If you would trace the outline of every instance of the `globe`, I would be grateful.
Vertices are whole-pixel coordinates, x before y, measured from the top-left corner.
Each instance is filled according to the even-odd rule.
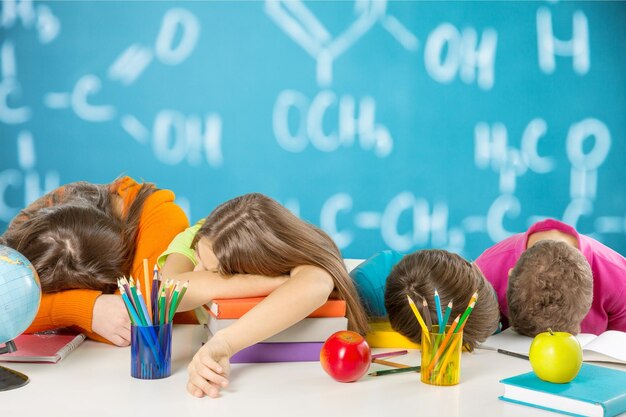
[[[6,246],[0,245],[0,344],[10,341],[20,335],[32,323],[38,310],[41,298],[41,286],[38,275],[31,263],[20,253]]]

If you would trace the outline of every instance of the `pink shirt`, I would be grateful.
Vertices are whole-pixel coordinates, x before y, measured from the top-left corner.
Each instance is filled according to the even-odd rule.
[[[506,298],[506,292],[508,280],[508,271],[513,268],[521,255],[526,249],[529,236],[536,232],[551,230],[557,230],[574,236],[578,241],[578,247],[589,263],[593,274],[593,299],[591,309],[581,324],[581,332],[599,334],[607,330],[613,330],[626,331],[626,258],[597,241],[585,235],[580,235],[573,227],[553,219],[548,219],[534,224],[524,233],[516,234],[489,248],[478,257],[475,262],[495,289],[503,318],[508,318],[508,306]]]

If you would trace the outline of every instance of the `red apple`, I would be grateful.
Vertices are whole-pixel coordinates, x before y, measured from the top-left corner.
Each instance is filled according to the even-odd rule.
[[[343,330],[334,333],[327,339],[322,348],[320,354],[320,362],[324,370],[334,379],[340,382],[352,382],[357,380],[365,374],[370,366],[371,358],[371,352],[369,346],[363,336],[355,332]]]

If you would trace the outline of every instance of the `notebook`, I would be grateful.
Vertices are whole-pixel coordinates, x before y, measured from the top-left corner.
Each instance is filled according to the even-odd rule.
[[[17,348],[16,352],[0,355],[0,361],[5,362],[41,362],[56,363],[63,359],[71,352],[79,346],[85,339],[85,334],[74,334],[45,333],[43,334],[23,334],[14,339]]]
[[[250,310],[266,297],[251,297],[249,298],[216,299],[211,302],[209,306],[205,306],[208,312],[219,319],[234,319],[239,318]],[[344,300],[330,299],[307,317],[344,317],[346,314],[346,303]]]
[[[576,416],[609,417],[616,416],[626,411],[626,372],[589,364],[583,364],[579,373],[574,380],[566,384],[554,384],[540,380],[533,372],[526,373],[499,381],[504,385],[504,394],[499,399],[511,402]]]
[[[263,341],[264,342],[280,343],[289,342],[323,342],[334,333],[341,330],[346,330],[348,325],[348,319],[344,317],[328,317],[326,318],[306,318]],[[215,334],[219,331],[233,324],[238,319],[217,319],[212,316],[208,316],[208,327],[211,334]]]
[[[626,333],[618,331],[607,331],[599,335],[581,333],[576,336],[583,349],[583,360],[587,362],[605,362],[622,364],[626,364]],[[517,334],[511,327],[502,332],[488,338],[485,342],[478,346],[478,348],[493,350],[500,349],[524,355],[528,355],[529,350],[533,339],[528,337]]]

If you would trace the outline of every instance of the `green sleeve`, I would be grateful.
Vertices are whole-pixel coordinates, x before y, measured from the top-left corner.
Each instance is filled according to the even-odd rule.
[[[163,267],[168,255],[175,253],[180,254],[186,257],[196,266],[197,262],[195,255],[195,251],[190,247],[194,238],[199,229],[204,222],[204,219],[199,221],[194,225],[186,229],[175,237],[164,252],[158,257],[157,263],[160,268]]]

